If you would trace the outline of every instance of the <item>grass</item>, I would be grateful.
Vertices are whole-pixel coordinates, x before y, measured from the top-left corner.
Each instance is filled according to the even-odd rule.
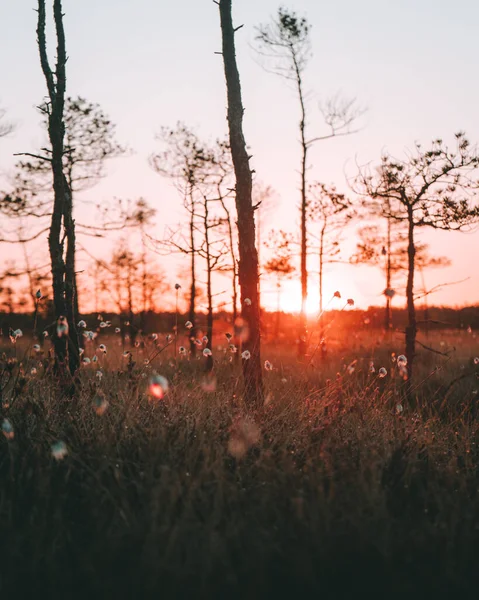
[[[417,371],[417,406],[409,408],[402,396],[404,383],[391,359],[391,352],[401,353],[401,339],[386,342],[379,334],[362,332],[331,340],[327,362],[306,365],[297,363],[294,346],[281,339],[266,345],[262,356],[274,365],[265,375],[267,392],[265,408],[251,415],[242,402],[240,366],[216,349],[216,391],[206,391],[202,361],[179,360],[169,347],[146,365],[143,360],[156,354],[152,342],[132,350],[135,365],[125,360],[114,336],[100,335],[109,350],[96,364],[83,365],[78,396],[73,402],[62,399],[48,371],[47,349],[37,356],[25,338],[5,347],[2,419],[9,418],[15,437],[0,440],[0,593],[20,598],[42,596],[121,598],[249,598],[292,597],[351,598],[364,595],[403,598],[476,597],[478,581],[477,558],[479,547],[479,465],[477,403],[477,340],[468,333],[448,331],[434,334],[428,344],[451,356],[419,352]],[[154,371],[168,378],[170,388],[162,400],[153,400],[148,393],[148,381]],[[69,452],[61,461],[53,458],[51,446],[62,440]],[[86,355],[91,357],[100,341],[87,345]],[[388,377],[379,379],[376,371],[384,365]],[[16,354],[17,363],[5,363]],[[372,360],[376,373],[368,372]]]

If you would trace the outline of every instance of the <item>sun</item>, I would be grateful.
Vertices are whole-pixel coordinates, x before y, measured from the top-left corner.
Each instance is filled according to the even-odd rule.
[[[330,284],[325,284],[323,295],[323,310],[327,310],[342,309],[345,305],[348,298],[352,298],[356,306],[364,304],[364,299],[353,281],[346,281],[343,286],[337,284],[334,288],[334,282]],[[281,311],[293,314],[298,314],[301,309],[301,290],[300,281],[294,280],[284,283],[281,290],[279,302]],[[310,285],[306,303],[306,314],[311,317],[318,316],[320,308],[319,294],[319,290],[312,285]],[[274,311],[277,307],[277,303],[276,294],[265,294],[265,300],[267,296],[265,304],[268,310]],[[341,295],[340,299],[334,297],[335,291],[339,291]]]

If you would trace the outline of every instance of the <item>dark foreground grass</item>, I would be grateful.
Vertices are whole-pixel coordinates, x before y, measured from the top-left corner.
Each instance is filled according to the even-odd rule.
[[[0,597],[127,598],[405,598],[476,598],[479,582],[479,461],[473,344],[460,346],[453,358],[421,356],[417,407],[408,407],[401,396],[402,384],[386,349],[378,347],[375,340],[357,340],[336,348],[327,365],[306,368],[296,364],[292,350],[265,349],[264,357],[272,361],[275,370],[265,373],[268,392],[265,408],[252,416],[241,402],[241,383],[236,366],[223,357],[216,363],[216,391],[207,393],[202,385],[202,362],[181,361],[178,366],[166,352],[146,366],[138,349],[137,364],[129,373],[112,350],[100,360],[103,377],[96,377],[97,365],[84,368],[77,400],[62,401],[55,384],[29,352],[16,350],[26,376],[19,375],[19,365],[10,366],[14,376],[4,390],[2,416],[13,424],[14,438],[0,440]],[[171,386],[164,400],[152,402],[147,397],[148,377],[153,369],[167,377]],[[51,453],[51,443],[65,441],[69,454],[57,462]],[[99,396],[110,404],[101,416],[94,401]],[[389,376],[379,380],[376,369],[385,365]],[[375,361],[376,373],[368,373],[370,359]],[[468,375],[449,387],[460,374]]]

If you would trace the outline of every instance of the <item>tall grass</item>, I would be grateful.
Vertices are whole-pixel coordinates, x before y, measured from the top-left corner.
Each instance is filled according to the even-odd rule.
[[[400,342],[385,343],[374,334],[331,340],[327,362],[296,363],[295,348],[277,341],[262,352],[274,369],[265,373],[267,394],[264,408],[252,415],[243,404],[240,368],[224,351],[214,350],[216,381],[204,380],[204,358],[195,361],[173,356],[173,344],[159,354],[150,340],[132,350],[132,359],[125,359],[114,336],[101,336],[108,350],[95,364],[83,365],[76,399],[63,399],[48,370],[48,346],[38,355],[25,337],[5,348],[2,420],[7,417],[14,430],[13,440],[3,436],[0,445],[0,592],[18,597],[45,596],[123,598],[242,598],[293,597],[352,598],[365,593],[398,597],[476,597],[478,580],[477,555],[479,548],[479,456],[478,445],[476,340],[465,334],[443,332],[429,342],[449,357],[422,352],[418,361],[417,406],[409,407],[402,398],[403,381],[390,353],[400,354]],[[149,377],[155,372],[167,378],[170,387],[162,400],[148,394]],[[64,441],[69,453],[59,461],[52,454],[52,443]],[[100,340],[87,344],[86,355],[92,357]],[[388,377],[378,378],[380,366],[387,368]]]

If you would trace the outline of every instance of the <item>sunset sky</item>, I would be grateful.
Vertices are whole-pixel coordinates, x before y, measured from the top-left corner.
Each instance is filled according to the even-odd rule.
[[[445,0],[404,0],[395,3],[378,0],[330,2],[311,0],[292,0],[284,4],[306,15],[311,23],[313,55],[305,76],[309,97],[309,131],[313,134],[324,132],[317,103],[339,91],[368,108],[361,131],[353,136],[317,144],[310,155],[309,179],[335,184],[340,191],[349,192],[345,174],[355,175],[355,163],[378,162],[382,150],[386,148],[399,156],[416,140],[426,143],[437,136],[451,142],[455,131],[464,130],[473,143],[479,142],[479,81],[477,75],[479,4],[471,0],[457,0],[452,11]],[[117,138],[135,151],[133,155],[110,162],[107,177],[83,198],[103,202],[114,196],[125,198],[145,197],[157,211],[156,235],[161,236],[165,226],[182,220],[181,201],[172,185],[153,172],[148,163],[148,156],[160,147],[154,136],[161,126],[184,122],[196,128],[202,137],[209,139],[226,135],[226,96],[220,49],[219,9],[211,0],[64,0],[68,55],[68,94],[99,103],[117,125]],[[299,180],[298,107],[294,90],[283,80],[262,70],[252,49],[255,26],[269,19],[278,8],[278,0],[236,0],[233,4],[235,22],[245,26],[237,35],[237,49],[245,107],[245,136],[253,154],[252,165],[260,181],[275,188],[279,205],[267,214],[265,232],[275,227],[292,231],[298,220]],[[0,188],[8,188],[7,177],[15,161],[14,152],[32,151],[46,142],[35,107],[47,92],[39,64],[35,35],[36,23],[35,0],[2,0],[0,4],[2,77],[0,104],[17,127],[12,135],[0,141]],[[453,266],[427,273],[427,286],[469,278],[465,283],[447,287],[430,298],[432,303],[456,305],[479,303],[479,276],[475,258],[479,253],[479,233],[464,235],[433,232],[422,237],[436,254],[450,256]],[[327,269],[326,297],[338,289],[364,307],[382,302],[383,281],[375,269],[336,266]],[[283,305],[287,310],[300,308],[299,282],[289,282]],[[161,258],[171,282],[177,279],[178,259]],[[90,251],[99,256],[108,256],[107,244],[88,241]],[[355,227],[346,234],[345,257],[355,245]],[[265,287],[265,305],[274,306],[274,286]],[[77,206],[77,216],[94,219],[90,208]],[[311,306],[316,306],[316,279],[311,279]],[[0,258],[8,249],[0,245]]]

